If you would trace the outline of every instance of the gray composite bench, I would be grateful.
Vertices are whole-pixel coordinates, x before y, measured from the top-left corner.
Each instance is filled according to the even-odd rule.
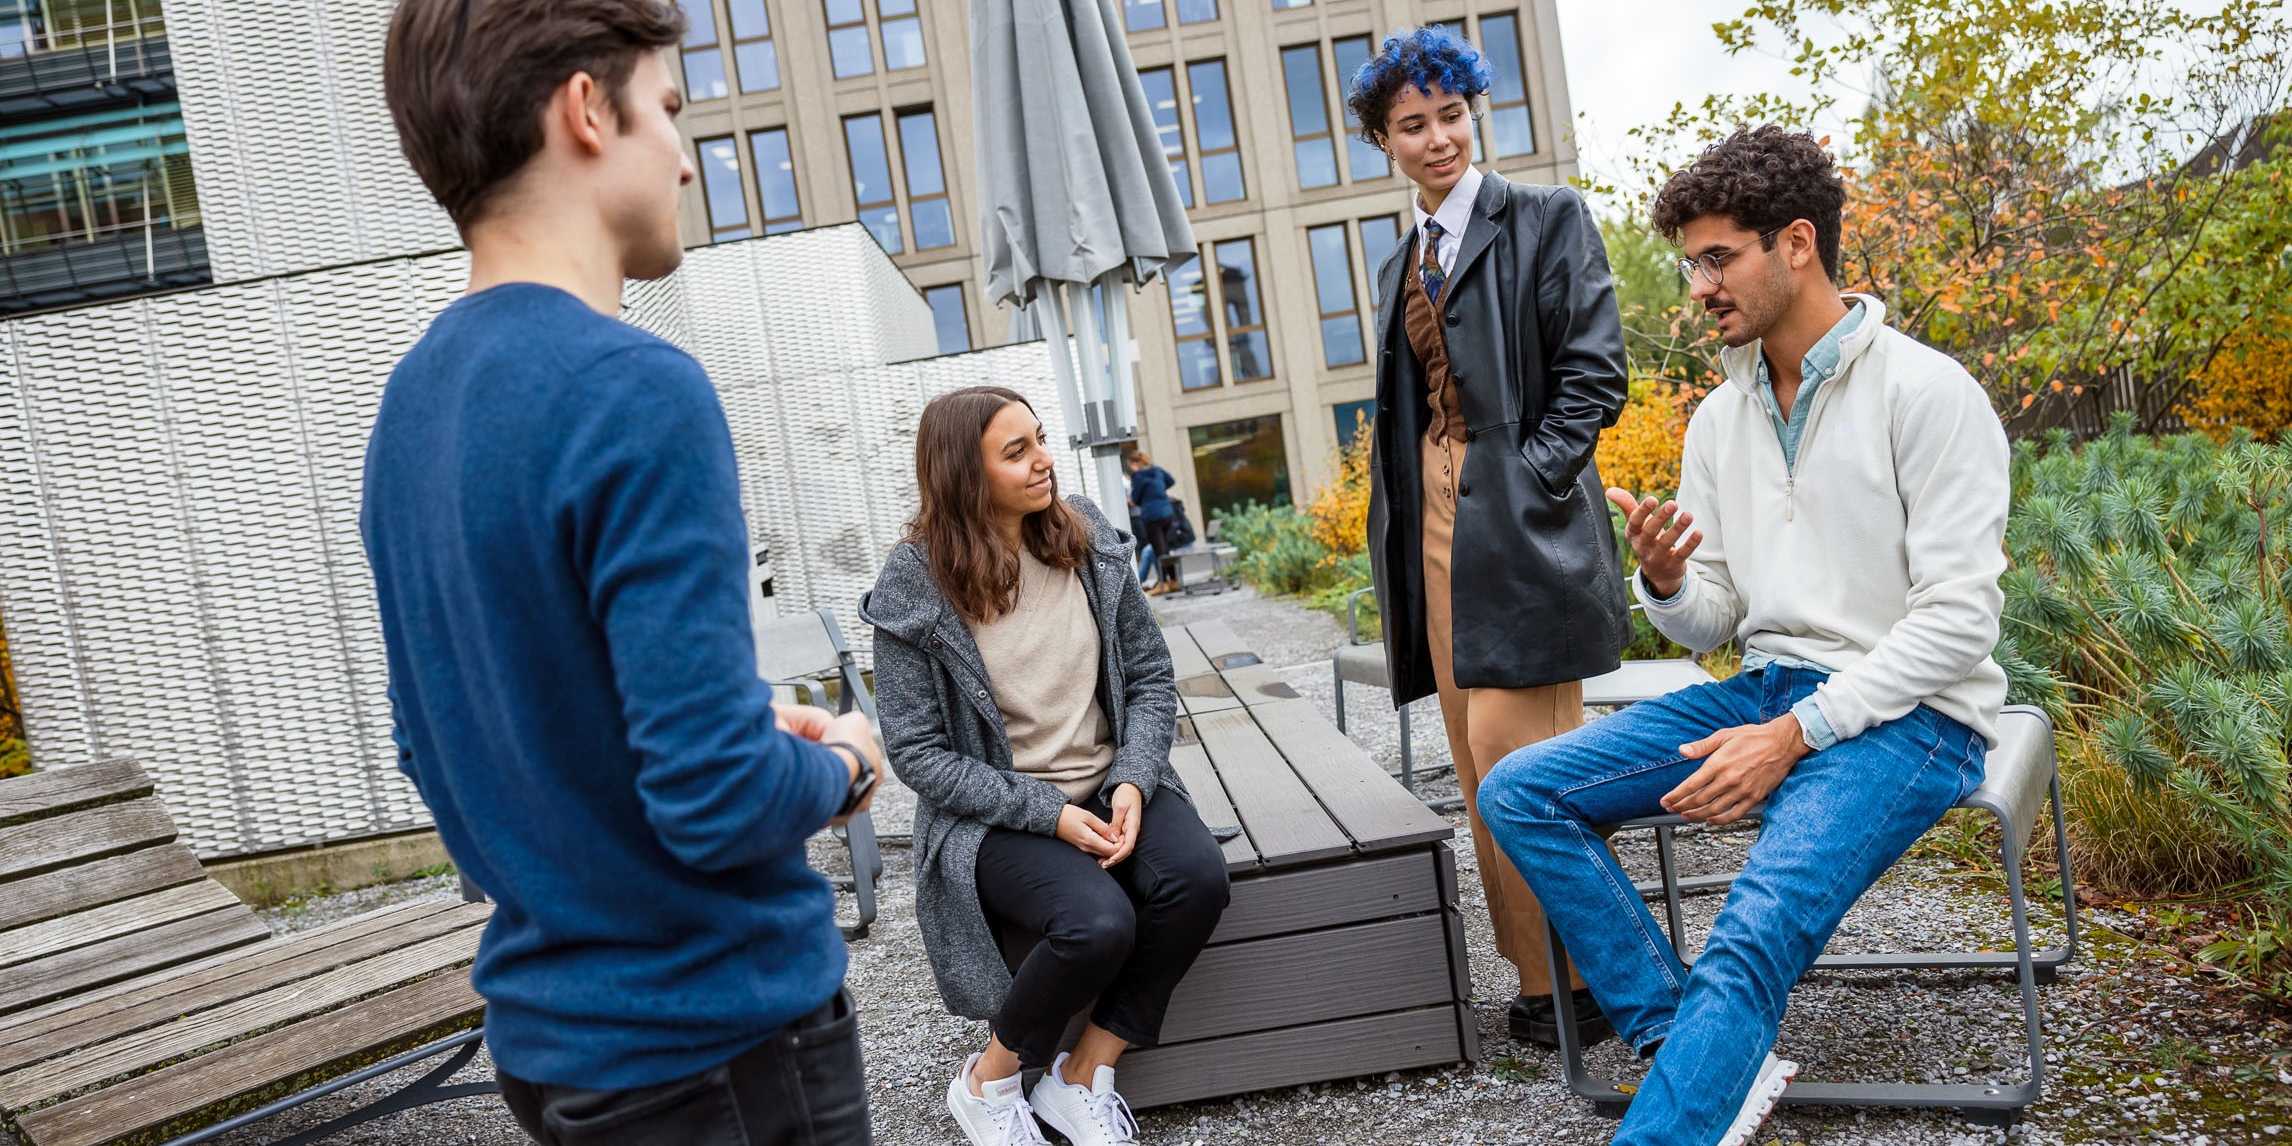
[[[1888,969],[2011,970],[2016,980],[2026,1052],[2026,1080],[1944,1083],[1796,1082],[1783,1094],[1782,1103],[1871,1107],[1955,1108],[1978,1122],[2007,1126],[2041,1095],[2044,1071],[2043,1034],[2036,990],[2077,954],[2075,893],[2050,720],[2040,708],[2009,705],[1999,718],[2000,743],[1987,754],[1985,782],[1957,805],[1993,817],[1999,827],[2000,851],[2014,933],[2011,951],[1930,951],[1899,953],[1827,953],[1818,959],[1815,971]],[[2023,861],[2050,803],[2052,830],[2061,866],[2060,887],[2066,932],[2062,944],[2040,950],[2033,944]],[[1665,902],[1665,921],[1674,950],[1687,958],[1680,899],[1682,887],[1669,835],[1687,822],[1669,815],[1636,819],[1611,826],[1616,831],[1646,829],[1658,832],[1660,875],[1655,888]],[[1605,1114],[1620,1116],[1630,1098],[1610,1081],[1593,1077],[1582,1062],[1580,1035],[1567,1023],[1560,1028],[1560,1051],[1570,1089]],[[1565,983],[1562,940],[1554,929],[1551,949],[1556,983]],[[1726,887],[1731,876],[1706,877],[1706,886]]]
[[[421,1079],[273,1146],[306,1143],[400,1109],[495,1090],[492,1082],[444,1085],[479,1049],[483,1006],[467,977],[490,906],[449,900],[400,904],[279,939],[246,906],[202,871],[140,767],[118,761],[0,781],[0,1125],[29,1146],[97,1146],[118,1142],[198,1143],[407,1065],[440,1059]]]
[[[1123,1059],[1123,1092],[1138,1108],[1473,1059],[1478,1052],[1449,823],[1429,812],[1219,623],[1167,628],[1183,709],[1172,759],[1207,824],[1223,834],[1233,898],[1209,944],[1172,999],[1160,1046],[1133,1051]],[[1005,935],[1005,954],[1015,964],[1035,940],[1031,935]]]

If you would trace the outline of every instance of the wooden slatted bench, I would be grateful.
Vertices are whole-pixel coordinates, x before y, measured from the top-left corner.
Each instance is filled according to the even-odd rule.
[[[119,1142],[200,1142],[394,1069],[441,1055],[451,1056],[409,1087],[286,1141],[303,1143],[408,1106],[494,1090],[492,1083],[441,1085],[478,1050],[482,1005],[467,977],[489,905],[444,901],[402,904],[278,940],[242,902],[204,874],[139,766],[110,762],[0,781],[0,1123],[28,1146],[89,1146]]]
[[[1212,830],[1239,828],[1223,845],[1232,881],[1232,902],[1204,952],[1172,998],[1160,1046],[1129,1053],[1122,1063],[1122,1090],[1135,1106],[1142,1107],[1474,1059],[1478,1051],[1449,823],[1430,812],[1245,647],[1225,625],[1211,623],[1167,629],[1184,710],[1172,761]],[[1035,940],[1007,935],[1006,954],[1015,966]]]

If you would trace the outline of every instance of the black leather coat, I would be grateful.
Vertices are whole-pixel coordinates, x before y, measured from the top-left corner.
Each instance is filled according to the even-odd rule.
[[[1609,266],[1595,218],[1570,188],[1511,183],[1491,171],[1484,177],[1440,306],[1469,440],[1460,479],[1452,565],[1455,671],[1459,687],[1524,688],[1583,679],[1615,669],[1630,630],[1616,537],[1592,457],[1598,432],[1614,423],[1626,399],[1626,360]],[[1426,632],[1421,552],[1421,445],[1429,416],[1423,373],[1399,319],[1404,278],[1417,260],[1414,241],[1400,244],[1379,270],[1377,406],[1367,542],[1380,604],[1396,704],[1436,692]]]

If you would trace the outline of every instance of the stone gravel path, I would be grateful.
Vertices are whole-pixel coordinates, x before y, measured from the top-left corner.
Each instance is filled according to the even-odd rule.
[[[1997,1143],[2173,1142],[2199,1144],[2292,1142],[2292,1024],[2178,974],[2170,957],[2109,931],[2110,912],[2087,913],[2087,954],[2041,994],[2049,1051],[2046,1097],[2013,1131],[1978,1127],[1954,1113],[1788,1108],[1771,1121],[1759,1141],[1795,1146],[1934,1146]],[[1502,1013],[1517,984],[1494,950],[1468,839],[1458,815],[1461,882],[1483,1051],[1480,1063],[1308,1086],[1146,1112],[1143,1142],[1301,1146],[1308,1144],[1605,1143],[1614,1125],[1565,1092],[1555,1056],[1506,1037]],[[1963,1081],[2019,1078],[2017,996],[2005,978],[1905,971],[1813,977],[1794,994],[1781,1049],[1804,1064],[1807,1080]],[[870,937],[853,948],[849,985],[860,1001],[876,1140],[888,1146],[935,1146],[955,1140],[940,1098],[953,1067],[984,1038],[984,1026],[947,1017],[930,982],[912,912],[911,853],[888,849],[883,916]],[[1833,949],[1872,951],[1936,945],[1997,948],[2010,944],[2010,922],[1998,882],[1937,855],[1917,855],[1898,867],[1850,915]],[[1343,627],[1321,614],[1240,591],[1160,603],[1168,621],[1225,620],[1270,664],[1294,666],[1285,679],[1328,712],[1334,699],[1326,660]],[[523,1139],[496,1100],[484,1097],[416,1110],[337,1136],[339,1144],[520,1143]],[[454,895],[451,877],[358,892],[270,912],[274,928],[305,926],[405,897]],[[1397,772],[1397,722],[1382,692],[1356,688],[1348,699],[1352,734]],[[1690,873],[1737,867],[1751,837],[1740,830],[1684,835],[1681,855]],[[1414,723],[1419,771],[1441,770],[1448,760],[1436,710],[1426,701]],[[340,1098],[228,1141],[248,1146],[325,1119]],[[1698,943],[1721,901],[1706,896],[1689,900],[1689,932]],[[1634,1068],[1612,1041],[1591,1054],[1594,1069],[1629,1076]],[[1652,846],[1642,839],[1621,844],[1627,867],[1652,873]],[[1427,795],[1454,794],[1454,777],[1442,772],[1420,786]],[[2043,940],[2060,935],[2059,910],[2038,909]],[[842,855],[814,844],[822,868],[838,868]],[[882,817],[885,831],[905,831],[895,804]],[[491,1068],[482,1058],[464,1076],[483,1079]]]

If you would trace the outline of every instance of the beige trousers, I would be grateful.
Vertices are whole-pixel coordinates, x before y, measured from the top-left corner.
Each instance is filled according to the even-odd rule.
[[[1479,782],[1511,751],[1578,727],[1583,722],[1580,681],[1526,689],[1459,689],[1455,683],[1451,567],[1457,505],[1456,492],[1467,446],[1456,442],[1436,442],[1427,437],[1421,444],[1423,489],[1422,540],[1427,632],[1443,720],[1469,817],[1476,855],[1499,952],[1518,969],[1521,993],[1531,997],[1548,996],[1551,987],[1545,914],[1516,869],[1494,842],[1476,809]]]

